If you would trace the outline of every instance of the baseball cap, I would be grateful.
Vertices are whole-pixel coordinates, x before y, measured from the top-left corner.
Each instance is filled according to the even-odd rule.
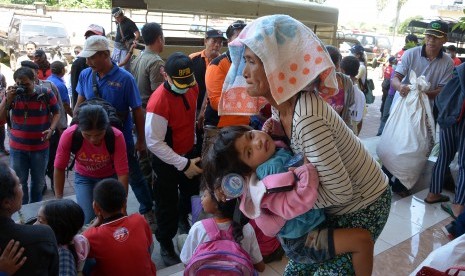
[[[109,51],[109,43],[107,38],[103,36],[98,35],[94,35],[94,36],[89,37],[85,42],[84,48],[78,56],[78,57],[82,57],[87,58],[92,56],[99,51]]]
[[[353,54],[359,53],[363,53],[364,51],[364,50],[363,46],[362,46],[358,44],[355,45],[350,48],[350,52]]]
[[[224,40],[223,32],[221,30],[211,29],[206,32],[205,38],[223,38]]]
[[[89,33],[91,33],[95,35],[98,35],[105,36],[105,31],[103,27],[95,24],[90,24],[92,25],[89,25],[84,35],[85,37],[89,36]]]
[[[196,81],[194,76],[193,67],[193,63],[191,59],[187,56],[181,52],[176,52],[169,56],[165,64],[164,69],[168,76],[172,79],[173,83],[177,88],[182,89],[192,87],[196,85]]]
[[[113,8],[111,12],[113,17],[116,17],[122,14],[123,14],[123,10],[119,7],[114,7],[116,8]]]
[[[34,56],[35,57],[41,57],[46,56],[46,54],[44,50],[40,49],[39,49],[35,51]]]
[[[447,34],[449,30],[448,24],[446,22],[438,20],[437,20],[429,23],[424,33],[426,35],[431,35],[436,37],[439,38],[447,37]]]

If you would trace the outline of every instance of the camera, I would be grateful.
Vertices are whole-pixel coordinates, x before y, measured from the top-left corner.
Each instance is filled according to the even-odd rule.
[[[22,85],[18,85],[16,88],[16,94],[22,94],[26,92],[26,87]]]

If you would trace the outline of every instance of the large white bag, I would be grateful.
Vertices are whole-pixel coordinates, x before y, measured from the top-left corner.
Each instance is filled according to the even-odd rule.
[[[407,189],[411,189],[417,181],[427,161],[429,155],[434,145],[434,121],[431,109],[427,95],[423,91],[429,90],[429,84],[423,75],[417,78],[415,72],[411,70],[410,75],[410,91],[408,95],[399,99],[395,104],[387,121],[377,148],[377,153],[382,163]]]
[[[431,252],[428,256],[409,276],[413,276],[424,266],[428,266],[436,269],[440,271],[446,271],[448,268],[456,266],[465,266],[465,235],[463,235],[450,242],[438,248]]]

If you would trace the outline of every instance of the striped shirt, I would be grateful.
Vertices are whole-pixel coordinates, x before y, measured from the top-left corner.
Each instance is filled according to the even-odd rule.
[[[346,125],[337,113],[321,98],[313,93],[303,92],[297,99],[293,117],[290,144],[294,153],[304,153],[308,159],[317,169],[320,180],[319,193],[315,208],[325,208],[326,213],[338,215],[349,213],[365,208],[376,200],[386,189],[388,180],[382,171],[379,165],[368,152],[360,141]],[[275,118],[279,118],[279,114],[275,113]]]
[[[56,98],[52,92],[39,86],[35,86],[35,91],[34,93],[30,95],[26,94],[22,94],[17,96],[9,108],[9,116],[11,121],[10,140],[10,147],[17,150],[34,151],[44,150],[49,147],[49,140],[42,141],[44,136],[42,132],[48,129],[51,123],[51,113],[55,114],[58,113],[59,109]],[[37,91],[41,91],[39,94]]]

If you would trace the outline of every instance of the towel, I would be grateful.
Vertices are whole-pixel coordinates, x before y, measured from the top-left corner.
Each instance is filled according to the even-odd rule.
[[[313,32],[302,23],[287,15],[271,15],[258,18],[243,29],[237,38],[228,45],[231,57],[232,63],[225,80],[219,106],[219,115],[250,115],[257,114],[260,109],[267,101],[261,97],[254,98],[249,96],[246,91],[246,82],[242,74],[245,66],[243,56],[246,46],[252,50],[262,61],[270,88],[271,95],[278,105],[286,101],[299,92],[312,86],[321,94],[332,96],[338,93],[338,88],[334,66],[323,44]]]

